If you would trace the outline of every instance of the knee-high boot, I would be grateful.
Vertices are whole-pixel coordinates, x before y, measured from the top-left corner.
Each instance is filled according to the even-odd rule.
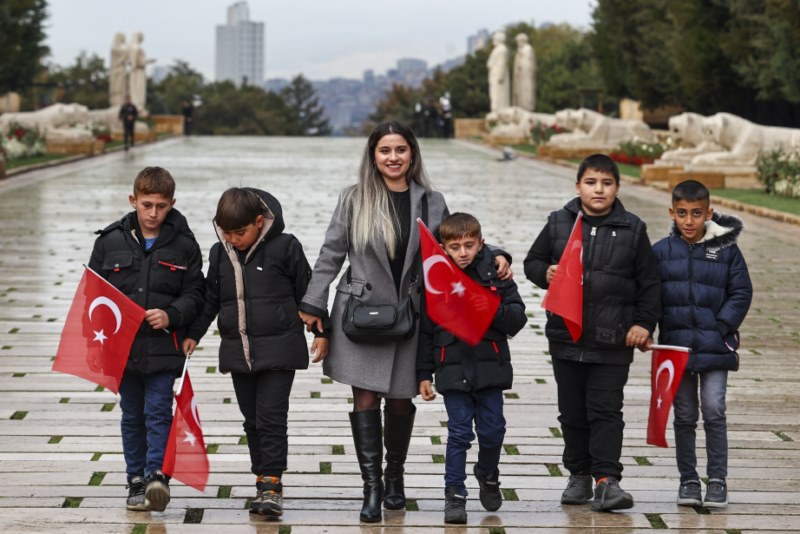
[[[406,500],[404,490],[404,466],[413,429],[416,409],[412,404],[412,412],[408,415],[394,415],[385,409],[384,435],[386,467],[384,474],[385,487],[384,502],[384,508],[391,510],[399,510],[405,507]]]
[[[381,434],[381,423],[380,410],[376,409],[350,413],[351,426],[358,460],[364,483],[364,499],[360,517],[362,522],[373,523],[381,521],[382,517],[381,503],[383,494],[382,473],[382,454],[383,448]]]

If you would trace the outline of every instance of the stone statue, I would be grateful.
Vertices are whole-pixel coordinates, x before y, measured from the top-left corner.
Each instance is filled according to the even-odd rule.
[[[631,119],[618,119],[609,117],[592,110],[584,108],[577,110],[563,110],[567,113],[555,113],[557,125],[574,130],[570,133],[555,134],[549,140],[546,146],[566,148],[593,148],[599,151],[606,150],[611,150],[617,147],[620,142],[639,137],[647,137],[650,133],[650,129],[643,121]]]
[[[510,97],[508,59],[509,59],[508,49],[505,43],[506,37],[504,32],[499,31],[494,33],[493,38],[493,42],[494,46],[487,60],[490,106],[490,112],[497,112],[501,109],[506,108],[510,106]]]
[[[519,107],[511,107],[503,109],[496,113],[489,113],[486,117],[486,125],[487,129],[490,133],[490,139],[501,138],[505,141],[509,139],[518,139],[520,143],[527,142],[531,136],[531,130],[539,123],[549,126],[555,124],[555,116],[551,114],[537,113],[531,112]]]
[[[514,61],[513,78],[512,105],[532,112],[535,108],[535,55],[533,47],[529,43],[529,38],[527,34],[521,33],[516,35],[517,49]]]
[[[37,128],[47,141],[74,142],[89,142],[93,140],[91,132],[83,128],[76,128],[77,125],[87,123],[89,116],[87,107],[79,104],[70,104],[56,103],[36,111],[28,112],[7,113],[0,115],[0,131],[7,131],[11,124],[16,123],[27,128]]]
[[[135,32],[132,36],[132,40],[129,50],[129,59],[131,67],[129,78],[129,94],[134,105],[140,110],[140,115],[146,108],[146,73],[145,71],[147,64],[156,61],[153,59],[147,59],[141,44],[143,40],[143,34],[140,32]]]
[[[690,163],[694,157],[706,153],[723,151],[722,147],[712,141],[705,139],[703,129],[704,116],[696,113],[686,112],[668,118],[668,125],[670,133],[681,146],[664,152],[659,159],[653,163],[657,166],[682,166]]]
[[[117,33],[114,38],[111,49],[111,55],[109,77],[109,105],[114,108],[123,104],[127,92],[127,68],[129,64],[129,51],[123,33]]]

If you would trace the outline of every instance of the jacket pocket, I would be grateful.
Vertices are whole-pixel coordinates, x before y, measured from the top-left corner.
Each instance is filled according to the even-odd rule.
[[[151,260],[152,264],[151,268],[150,287],[153,291],[167,295],[174,296],[180,294],[182,287],[184,275],[188,269],[188,265],[185,257],[175,252],[168,249],[154,251]]]
[[[137,276],[133,274],[136,263],[133,251],[115,251],[107,254],[103,261],[102,270],[108,281],[113,285],[125,293],[129,293],[135,285]],[[126,282],[132,286],[127,287]]]

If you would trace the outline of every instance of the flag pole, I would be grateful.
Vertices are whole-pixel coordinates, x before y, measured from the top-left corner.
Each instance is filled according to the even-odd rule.
[[[177,396],[181,395],[185,377],[187,373],[187,372],[189,360],[188,356],[185,360],[185,363],[179,380],[179,384],[176,392],[176,396]]]

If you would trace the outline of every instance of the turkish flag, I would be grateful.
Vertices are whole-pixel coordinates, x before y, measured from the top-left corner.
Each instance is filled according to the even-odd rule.
[[[162,472],[200,491],[204,491],[209,477],[209,464],[202,430],[192,385],[187,371],[181,389],[176,395],[177,404],[162,466]]]
[[[131,300],[93,270],[86,268],[75,295],[64,326],[52,370],[74,375],[88,380],[117,393],[133,341],[145,315],[145,310]]]
[[[684,347],[660,345],[652,345],[651,387],[651,398],[647,432],[647,443],[661,447],[667,447],[665,432],[671,405],[679,386],[688,361],[689,349]]]
[[[582,232],[582,216],[579,212],[566,246],[559,260],[556,271],[541,305],[546,310],[559,316],[563,319],[574,343],[578,341],[582,334],[583,296]]]
[[[418,219],[420,231],[420,241],[426,297],[427,313],[433,321],[452,334],[473,346],[480,342],[494,318],[500,303],[500,298],[467,276],[443,251],[439,244],[422,221]]]

